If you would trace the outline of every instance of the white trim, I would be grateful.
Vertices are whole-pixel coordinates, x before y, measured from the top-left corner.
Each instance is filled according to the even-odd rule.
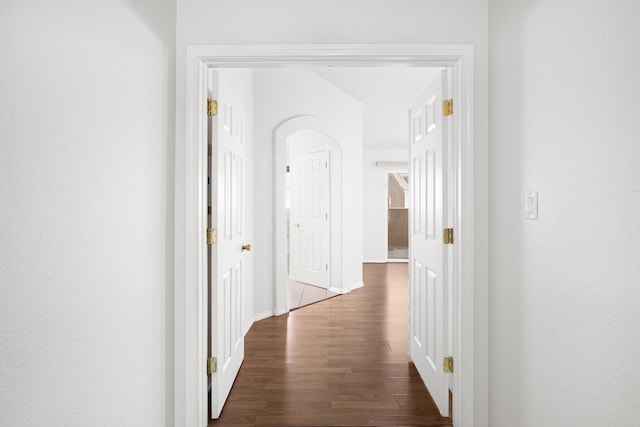
[[[263,312],[255,314],[254,318],[254,322],[260,321],[273,316],[276,315],[274,312],[270,311],[263,311]]]
[[[364,282],[355,282],[349,287],[349,291],[347,292],[352,291],[364,287]]]
[[[248,333],[250,329],[253,324],[253,323],[243,326],[243,330],[242,332],[244,337]],[[254,323],[256,321],[256,319],[254,319]],[[261,320],[263,319],[258,319]]]
[[[409,161],[376,161],[375,163],[376,167],[386,170],[390,172],[393,170],[404,170],[408,171],[409,167]]]
[[[363,263],[382,264],[387,263],[387,260],[363,260]]]
[[[486,359],[488,322],[486,316],[486,258],[478,257],[482,262],[476,266],[474,235],[486,235],[486,223],[475,225],[475,192],[486,198],[487,190],[485,180],[475,183],[474,116],[474,68],[473,47],[469,45],[218,45],[214,46],[192,46],[187,49],[186,80],[186,125],[184,144],[177,143],[176,170],[184,174],[176,177],[176,200],[185,202],[176,208],[175,357],[175,424],[186,427],[207,426],[207,388],[204,368],[206,357],[206,273],[204,233],[206,223],[204,219],[206,146],[203,142],[205,92],[204,71],[208,68],[276,66],[293,64],[308,65],[330,64],[348,66],[380,66],[401,64],[419,66],[451,67],[454,74],[454,85],[457,155],[457,186],[455,226],[456,230],[454,290],[454,316],[456,371],[454,377],[456,396],[454,400],[453,420],[456,427],[486,426],[486,408],[473,408],[476,401],[485,405],[488,388]],[[487,171],[487,159],[483,158],[476,163],[482,171]],[[477,207],[484,207],[487,200],[481,199]]]

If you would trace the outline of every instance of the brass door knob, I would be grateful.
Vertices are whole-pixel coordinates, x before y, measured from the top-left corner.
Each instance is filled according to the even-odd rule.
[[[243,244],[242,246],[242,250],[245,251],[251,251],[251,246],[252,248],[251,244]]]

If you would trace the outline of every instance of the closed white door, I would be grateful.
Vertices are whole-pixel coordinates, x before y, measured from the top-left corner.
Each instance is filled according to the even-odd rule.
[[[216,372],[211,375],[211,418],[218,418],[242,363],[244,356],[244,340],[242,326],[242,304],[245,273],[245,259],[250,253],[243,250],[246,214],[245,209],[245,115],[242,107],[233,93],[232,89],[217,72],[210,71],[208,97],[217,101],[217,114],[210,118],[209,140],[210,164],[210,197],[211,207],[210,216],[211,226],[217,230],[217,242],[210,246],[210,354],[217,362]]]
[[[290,248],[290,275],[297,281],[324,288],[330,288],[330,221],[329,217],[330,193],[330,175],[329,154],[328,150],[306,153],[294,154],[290,167],[291,189]]]
[[[443,71],[416,101],[410,111],[410,240],[409,244],[410,270],[410,356],[442,415],[449,415],[447,375],[443,372],[443,360],[447,355],[447,280],[445,267],[443,232],[446,205],[445,201],[447,184],[446,157],[446,128],[442,109],[443,93],[446,87],[445,76]]]

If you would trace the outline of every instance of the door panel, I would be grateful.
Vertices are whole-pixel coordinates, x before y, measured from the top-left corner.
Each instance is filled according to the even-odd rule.
[[[410,110],[410,173],[411,221],[412,227],[410,235],[410,356],[440,411],[444,415],[448,415],[448,392],[447,377],[443,370],[443,359],[447,355],[447,297],[444,265],[446,261],[442,237],[446,206],[446,164],[443,160],[447,157],[445,140],[446,136],[441,107],[445,88],[446,75],[443,71],[417,100]]]
[[[242,334],[242,300],[244,285],[244,257],[249,255],[241,250],[244,243],[245,217],[245,172],[244,168],[245,148],[245,122],[243,108],[234,95],[232,89],[218,72],[210,72],[208,97],[218,100],[218,115],[211,118],[209,131],[211,163],[210,170],[209,196],[211,209],[210,226],[218,230],[218,241],[210,248],[210,357],[217,358],[217,372],[211,375],[211,418],[218,418],[242,363],[244,356],[244,338]]]
[[[328,289],[330,285],[330,222],[329,218],[330,204],[330,179],[329,154],[327,150],[295,154],[292,162],[291,173],[292,201],[291,205],[290,234],[290,244],[291,256],[290,275],[297,281]]]

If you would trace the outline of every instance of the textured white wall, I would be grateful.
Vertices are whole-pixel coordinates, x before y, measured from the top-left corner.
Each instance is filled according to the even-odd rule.
[[[0,9],[0,280],[0,421],[3,426],[160,426],[172,424],[173,392],[172,358],[173,302],[173,183],[175,3],[169,0],[151,3],[139,1],[85,2],[70,1],[4,0]]]
[[[640,215],[640,146],[637,139],[640,134],[640,92],[638,43],[640,39],[640,2],[598,0],[581,2],[491,0],[490,43],[491,55],[490,188],[491,211],[490,270],[490,425],[494,427],[583,426],[640,426],[640,340]],[[539,190],[540,215],[538,221],[523,220],[524,191]]]
[[[409,154],[408,149],[365,149],[363,155],[363,239],[364,262],[386,262],[388,255],[387,219],[388,211],[387,205],[388,187],[388,176],[389,170],[376,166],[376,161],[403,161],[408,163]]]
[[[361,224],[362,210],[362,104],[352,97],[312,72],[301,68],[272,68],[254,70],[255,107],[260,113],[255,115],[255,158],[260,159],[255,166],[255,204],[261,208],[254,214],[255,224],[255,238],[254,257],[256,270],[255,276],[261,278],[256,283],[256,314],[260,317],[273,312],[273,267],[274,215],[273,164],[274,148],[273,133],[276,127],[287,119],[300,115],[311,115],[321,118],[332,126],[336,133],[336,142],[342,147],[342,165],[343,187],[342,191],[343,225],[343,254],[342,273],[343,287],[351,287],[362,282],[362,228]]]

